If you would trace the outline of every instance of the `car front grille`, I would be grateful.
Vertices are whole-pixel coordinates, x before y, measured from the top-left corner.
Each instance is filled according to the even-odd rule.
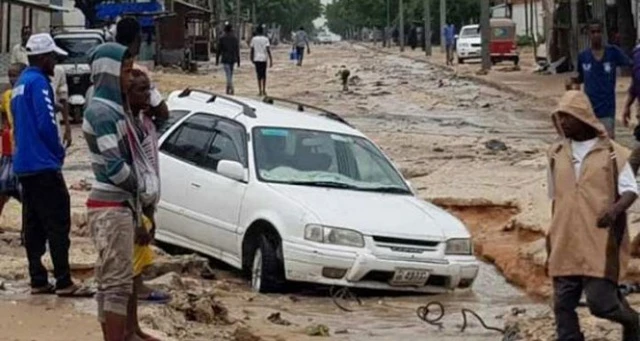
[[[367,273],[360,281],[367,281],[384,283],[388,283],[393,277],[394,273],[387,271],[378,271],[374,270]],[[449,283],[450,279],[448,276],[435,275],[431,275],[426,282],[425,286],[447,287]]]
[[[475,47],[477,48],[481,47],[481,44],[476,43],[472,43],[471,46],[471,47]]]
[[[419,240],[399,238],[392,237],[378,236],[372,236],[373,239],[377,247],[388,248],[395,252],[416,253],[422,253],[426,251],[435,251],[440,243],[439,241]]]

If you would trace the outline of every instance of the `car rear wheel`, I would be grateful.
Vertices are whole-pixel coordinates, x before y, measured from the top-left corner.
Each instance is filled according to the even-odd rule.
[[[285,284],[284,273],[284,266],[278,256],[279,250],[281,249],[277,242],[269,240],[264,234],[259,237],[259,242],[253,254],[251,268],[251,286],[254,291],[262,293],[270,293],[282,291]]]
[[[464,64],[464,59],[462,58],[458,58],[458,64]]]

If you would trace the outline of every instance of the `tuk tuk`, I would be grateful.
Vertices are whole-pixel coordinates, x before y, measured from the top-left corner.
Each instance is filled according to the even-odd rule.
[[[80,122],[82,118],[82,114],[86,101],[86,92],[92,84],[91,77],[91,71],[89,63],[89,52],[97,46],[105,42],[105,38],[104,34],[101,30],[81,29],[74,30],[68,29],[53,32],[53,37],[57,45],[67,52],[67,56],[62,58],[58,64],[64,68],[66,76],[69,97],[68,101],[69,107],[69,114],[72,122]]]
[[[513,20],[506,18],[495,18],[490,20],[491,35],[490,46],[490,56],[493,65],[503,61],[511,61],[517,66],[519,62],[519,53],[517,50],[516,24]]]

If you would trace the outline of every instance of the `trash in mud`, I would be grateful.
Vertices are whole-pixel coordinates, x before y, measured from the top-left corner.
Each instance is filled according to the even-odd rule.
[[[5,291],[6,289],[5,283],[4,281],[0,281],[0,291]]]
[[[74,211],[71,215],[71,234],[74,236],[83,237],[87,237],[90,233],[87,222],[87,216],[85,211],[77,212],[79,211]]]
[[[485,142],[485,147],[490,150],[493,151],[505,151],[508,149],[507,145],[503,142],[499,140],[495,139],[488,140],[490,141]]]
[[[315,325],[308,326],[305,330],[305,334],[309,336],[313,336],[328,337],[330,336],[330,329],[326,325],[320,324],[313,324]]]
[[[285,326],[290,326],[291,324],[292,323],[287,320],[283,319],[280,312],[275,312],[268,316],[267,320],[274,324]]]
[[[347,329],[339,329],[335,331],[334,334],[338,335],[341,334],[347,334],[349,333]]]
[[[356,75],[349,77],[348,85],[351,86],[355,86],[361,83],[361,78]]]
[[[511,315],[514,316],[518,316],[524,314],[526,314],[527,310],[525,308],[513,307],[511,310]]]

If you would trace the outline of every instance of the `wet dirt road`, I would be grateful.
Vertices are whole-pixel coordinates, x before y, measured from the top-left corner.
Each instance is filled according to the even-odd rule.
[[[145,306],[140,310],[144,325],[166,339],[187,340],[256,340],[255,336],[267,340],[312,340],[305,329],[314,324],[328,325],[332,340],[397,340],[403,338],[433,340],[501,340],[501,335],[482,329],[474,318],[464,334],[457,331],[462,323],[461,308],[475,309],[490,326],[502,327],[513,308],[525,308],[525,317],[548,316],[548,306],[524,293],[548,294],[548,280],[540,275],[538,241],[548,219],[548,201],[544,193],[544,151],[554,135],[544,110],[531,100],[456,76],[451,72],[427,63],[344,43],[328,47],[314,48],[301,69],[287,62],[288,50],[285,46],[274,51],[276,62],[269,75],[269,93],[325,107],[339,113],[378,143],[400,168],[421,196],[448,208],[466,222],[473,234],[477,253],[498,266],[520,289],[511,286],[492,265],[484,264],[473,290],[438,296],[404,296],[358,292],[364,302],[350,313],[339,310],[326,295],[327,290],[314,288],[295,291],[287,295],[257,295],[249,291],[246,281],[233,271],[216,269],[216,280],[206,280],[181,268],[170,268],[179,274],[177,279],[163,276],[158,286],[172,292],[176,299],[167,306]],[[46,324],[32,318],[52,309],[84,322],[73,323],[62,340],[98,340],[93,314],[95,307],[92,300],[58,302],[54,297],[39,302],[22,293],[26,290],[26,269],[22,251],[12,238],[0,245],[0,278],[4,278],[7,290],[0,290],[0,317],[7,316],[8,323],[19,321],[25,329],[46,330]],[[220,68],[209,66],[208,74],[188,75],[168,70],[157,72],[153,79],[164,93],[190,86],[219,91],[224,87],[224,74]],[[65,168],[68,184],[75,186],[82,179],[91,180],[86,147],[78,131]],[[74,220],[72,262],[82,269],[91,265],[95,257],[83,227],[82,217]],[[424,323],[416,317],[416,308],[433,300],[441,301],[446,307],[443,331]],[[237,71],[236,94],[252,97],[257,91],[252,68],[246,63]],[[1,226],[13,237],[18,227],[19,208],[12,204]],[[342,92],[336,72],[343,64],[351,70],[350,92]],[[81,185],[71,190],[73,211],[80,213],[87,193]],[[1,340],[32,340],[23,334],[7,335],[2,327]],[[268,321],[267,316],[280,311],[282,320]],[[43,332],[36,339],[56,340]]]

